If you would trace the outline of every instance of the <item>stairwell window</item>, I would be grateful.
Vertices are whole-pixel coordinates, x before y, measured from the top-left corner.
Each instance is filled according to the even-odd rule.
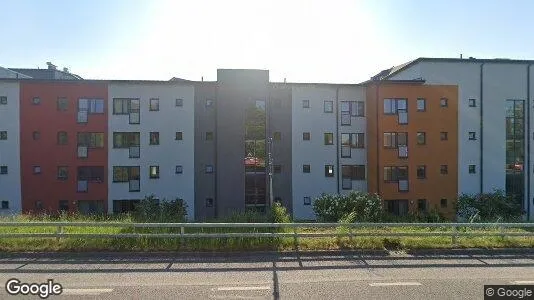
[[[469,107],[476,107],[476,99],[469,99],[468,101]]]
[[[469,140],[476,140],[476,132],[469,132],[468,135]]]
[[[325,177],[334,177],[334,166],[332,165],[325,165]]]

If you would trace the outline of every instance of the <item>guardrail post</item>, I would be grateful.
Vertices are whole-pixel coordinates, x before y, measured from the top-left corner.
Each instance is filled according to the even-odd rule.
[[[58,226],[57,229],[56,233],[58,236],[56,237],[56,241],[58,241],[59,243],[61,236],[59,235],[63,234],[63,226]]]
[[[458,226],[454,225],[452,227],[452,243],[453,245],[457,245],[458,232],[457,227]]]
[[[499,226],[499,230],[501,238],[504,239],[505,237],[504,230],[504,226]]]
[[[295,227],[293,228],[294,232],[294,241],[295,249],[298,250],[299,248],[298,242],[298,238],[297,227]]]
[[[184,236],[183,238],[185,231],[185,230],[184,226],[181,226],[180,231],[180,236],[181,234],[180,241],[181,247],[184,247],[185,243]]]

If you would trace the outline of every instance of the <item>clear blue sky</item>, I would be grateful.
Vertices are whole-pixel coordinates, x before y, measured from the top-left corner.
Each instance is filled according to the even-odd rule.
[[[207,80],[216,80],[216,68],[258,68],[271,70],[271,81],[281,81],[284,77],[293,82],[359,82],[384,69],[418,57],[458,57],[462,52],[464,57],[534,59],[534,1],[458,0],[381,0],[359,1],[266,0],[262,1],[148,0],[0,0],[2,15],[0,58],[0,67],[46,67],[45,62],[51,61],[60,67],[66,66],[84,78],[105,79],[143,79],[166,80],[174,76],[196,80],[203,76]]]

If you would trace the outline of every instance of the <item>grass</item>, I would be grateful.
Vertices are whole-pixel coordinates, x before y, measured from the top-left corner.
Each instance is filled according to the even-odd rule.
[[[141,238],[70,238],[48,238],[0,238],[0,251],[8,252],[29,251],[240,251],[263,250],[289,251],[295,249],[294,237],[272,238],[188,238],[182,243],[181,239]],[[449,232],[451,228],[419,228],[409,227],[381,228],[377,227],[353,230],[354,237],[298,238],[298,249],[302,251],[352,249],[383,249],[400,250],[438,248],[495,248],[518,247],[534,247],[534,237],[458,237],[456,244],[452,244],[451,236],[427,237],[358,237],[358,233],[423,232]],[[0,222],[13,221],[21,222],[40,221],[78,221],[121,222],[130,223],[135,222],[130,215],[103,217],[62,216],[58,218],[50,216],[20,216],[8,218],[0,218]],[[179,233],[181,228],[150,228],[88,227],[64,227],[64,233],[98,233],[102,234],[123,233]],[[205,233],[246,232],[270,232],[274,230],[289,232],[293,229],[245,228],[186,228],[186,233],[200,232]],[[0,227],[0,233],[56,233],[57,227],[50,227],[23,226],[25,227]],[[342,224],[335,228],[301,228],[297,232],[308,233],[346,233],[350,230]],[[493,228],[485,228],[469,229],[465,228],[460,231],[471,232],[498,232]],[[230,221],[237,222],[243,221],[243,218],[233,216]],[[244,219],[249,222],[256,220],[249,215]],[[520,232],[524,229],[506,229]]]

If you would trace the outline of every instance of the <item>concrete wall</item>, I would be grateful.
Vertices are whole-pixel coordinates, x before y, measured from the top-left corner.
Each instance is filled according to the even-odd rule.
[[[324,100],[331,100],[336,102],[336,86],[311,85],[294,85],[292,91],[292,185],[293,215],[295,219],[314,219],[315,215],[313,211],[313,201],[323,193],[338,193],[337,183],[340,171],[337,165],[336,128],[336,113],[324,113]],[[324,133],[334,133],[334,145],[324,145]],[[325,177],[325,165],[335,165],[334,177]],[[303,164],[309,164],[311,168],[311,173],[302,173]],[[303,141],[303,132],[310,132],[312,138],[308,141]],[[304,197],[312,197],[312,205],[304,205]],[[302,100],[309,100],[310,108],[303,108]]]
[[[0,82],[0,96],[7,96],[8,101],[7,105],[0,105],[0,131],[7,131],[8,135],[8,140],[0,140],[0,166],[8,166],[8,174],[0,174],[0,201],[9,201],[9,209],[5,210],[0,208],[0,215],[16,214],[21,212],[21,201],[20,146],[20,104],[19,100],[20,96],[20,90],[19,83],[11,82]]]
[[[141,199],[148,195],[153,194],[161,200],[173,200],[177,198],[182,198],[188,206],[188,218],[194,218],[194,177],[195,173],[194,164],[194,85],[185,85],[177,83],[162,83],[158,84],[142,83],[110,83],[109,88],[109,163],[108,181],[109,185],[109,212],[112,212],[113,200]],[[140,124],[129,124],[128,115],[113,115],[113,98],[140,98]],[[128,149],[113,149],[113,132],[140,132],[140,158],[129,158]],[[113,166],[140,166],[140,192],[129,192],[128,183],[113,183]],[[149,179],[149,166],[159,166],[160,172],[160,179]],[[149,132],[159,132],[160,140],[160,145],[149,145]],[[159,98],[159,111],[149,111],[149,98]],[[183,166],[183,174],[175,174],[175,168],[178,164]],[[175,134],[179,131],[183,132],[183,141],[175,140]],[[176,107],[174,101],[179,98],[183,100],[183,107]]]

